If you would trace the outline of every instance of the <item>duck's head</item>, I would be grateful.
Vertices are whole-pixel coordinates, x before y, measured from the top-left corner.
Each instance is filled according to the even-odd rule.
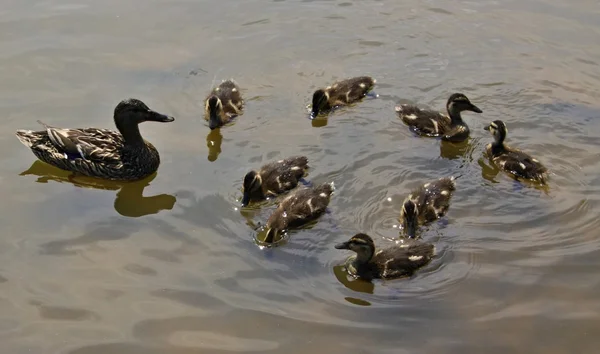
[[[252,194],[260,189],[262,185],[262,179],[259,173],[253,170],[247,173],[244,178],[243,183],[243,191],[242,206],[246,206],[249,204]]]
[[[317,117],[320,111],[327,102],[329,99],[329,94],[326,90],[322,89],[319,89],[314,92],[312,100],[312,108],[310,116],[311,120]]]
[[[403,227],[404,231],[409,238],[415,238],[418,221],[419,212],[416,204],[409,195],[404,202],[402,206],[401,214],[401,218],[403,223]]]
[[[470,111],[478,113],[482,113],[482,110],[470,102],[470,101],[464,94],[460,93],[453,93],[449,98],[447,102],[447,108],[448,112],[454,112],[459,113],[463,111]]]
[[[150,109],[147,105],[138,99],[130,98],[122,101],[115,107],[114,114],[115,124],[119,127],[123,127],[123,125],[130,125],[133,123],[138,124],[146,121],[165,122],[170,122],[174,121],[174,117],[162,114]]]
[[[493,121],[486,127],[483,129],[490,132],[494,138],[494,140],[498,143],[502,143],[506,137],[507,133],[507,128],[504,122],[500,120],[497,120]]]
[[[222,102],[216,95],[212,95],[207,99],[205,108],[209,115],[209,129],[213,130],[219,127],[222,123],[220,117],[220,115],[223,109]]]
[[[353,251],[357,253],[357,258],[361,261],[366,262],[370,260],[374,254],[375,250],[374,240],[369,235],[362,233],[358,233],[345,242],[337,244],[334,247],[337,249],[345,249]]]

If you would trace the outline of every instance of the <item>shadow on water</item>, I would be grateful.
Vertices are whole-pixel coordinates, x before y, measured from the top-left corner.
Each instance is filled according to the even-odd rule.
[[[71,172],[61,170],[36,159],[29,169],[21,173],[20,176],[33,175],[38,176],[37,183],[48,183],[48,181],[53,181],[61,183],[70,183],[77,187],[117,191],[114,207],[117,212],[121,215],[129,217],[139,217],[152,214],[156,214],[163,210],[170,210],[174,207],[176,200],[175,196],[167,194],[160,194],[155,196],[143,197],[143,190],[156,178],[157,172],[142,180],[130,182],[124,181],[112,181],[78,175]]]
[[[216,128],[218,129],[211,130],[207,136],[206,139],[208,150],[208,160],[212,162],[216,161],[218,157],[221,152],[221,146],[223,137],[220,131],[220,128]]]

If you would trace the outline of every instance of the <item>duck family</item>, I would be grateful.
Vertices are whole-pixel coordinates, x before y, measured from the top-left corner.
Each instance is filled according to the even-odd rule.
[[[148,121],[167,123],[175,121],[174,117],[154,111],[138,99],[131,98],[121,101],[115,108],[113,118],[117,131],[99,128],[59,128],[40,122],[44,130],[18,130],[15,135],[41,161],[64,170],[91,177],[113,180],[139,180],[156,172],[160,164],[160,157],[156,148],[142,137],[138,124]],[[398,218],[402,231],[395,242],[377,252],[374,239],[369,235],[359,232],[346,241],[334,245],[335,249],[355,252],[343,263],[349,275],[366,280],[410,277],[419,269],[427,265],[435,256],[435,246],[423,241],[418,228],[442,218],[448,213],[452,196],[457,191],[455,175],[431,180],[410,191],[401,204]],[[320,218],[326,211],[335,190],[333,182],[328,181],[315,186],[304,186],[302,180],[308,176],[309,160],[308,156],[292,156],[271,162],[246,173],[241,182],[242,191],[241,206],[247,208],[250,204],[277,205],[263,227],[266,231],[265,244],[274,245],[291,229],[299,228]],[[482,110],[461,93],[452,93],[446,102],[446,113],[407,104],[395,106],[395,113],[417,137],[433,137],[453,143],[465,142],[472,134],[461,114],[466,111],[482,114]],[[484,128],[492,134],[493,141],[486,146],[484,153],[497,168],[516,180],[527,181],[543,185],[548,181],[548,170],[539,160],[524,152],[506,145],[507,127],[502,120],[494,120]],[[378,97],[372,92],[377,81],[370,76],[360,76],[336,82],[313,92],[309,119],[315,119],[339,107],[353,105],[370,95]],[[227,126],[234,118],[243,114],[244,104],[240,88],[234,80],[226,80],[212,89],[204,101],[204,116],[211,130]]]

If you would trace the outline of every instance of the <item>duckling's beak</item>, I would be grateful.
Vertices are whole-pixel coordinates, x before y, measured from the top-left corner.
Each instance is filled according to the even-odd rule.
[[[411,220],[407,220],[404,226],[404,231],[407,237],[411,238],[415,238],[416,237],[417,225],[416,221]]]
[[[148,116],[147,121],[164,122],[172,122],[176,119],[174,117],[162,114],[152,110],[148,110]]]
[[[243,206],[241,207],[245,207],[249,204],[250,200],[250,194],[246,192],[244,192],[241,204]]]
[[[489,125],[485,127],[482,129],[485,131],[490,131],[491,127]]]
[[[471,103],[470,110],[476,113],[482,113],[482,110],[476,106],[472,104]]]
[[[337,249],[349,249],[350,247],[350,242],[348,241],[346,242],[340,243],[335,245],[334,247]]]

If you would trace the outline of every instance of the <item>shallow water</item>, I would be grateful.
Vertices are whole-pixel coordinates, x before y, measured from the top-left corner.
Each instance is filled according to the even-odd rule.
[[[1,165],[0,312],[0,348],[2,353],[143,354],[165,353],[178,354],[246,352],[298,353],[315,352],[405,353],[524,352],[535,353],[594,352],[599,345],[600,283],[599,188],[600,84],[599,9],[596,2],[533,1],[290,1],[49,1],[5,1],[0,12],[0,105],[4,117],[0,145],[5,157]],[[69,175],[39,162],[14,136],[15,129],[37,129],[37,119],[63,127],[113,127],[111,115],[118,100],[137,96],[154,109],[177,117],[171,124],[145,123],[140,130],[161,152],[162,164],[157,174],[137,183],[109,183]],[[422,238],[435,243],[439,256],[411,279],[369,283],[348,279],[337,266],[350,254],[332,247],[359,231],[368,233],[383,247],[396,235],[400,201],[410,189],[433,178],[462,174],[447,217],[425,229]],[[314,183],[336,182],[329,212],[311,227],[291,233],[287,245],[261,250],[253,241],[255,226],[265,222],[274,204],[238,211],[242,175],[253,166],[295,154],[307,154],[312,165],[308,179]],[[484,113],[463,115],[473,132],[470,141],[456,145],[414,137],[394,113],[395,104],[410,102],[441,109],[454,91],[464,92]],[[519,185],[490,166],[481,154],[490,138],[482,128],[495,119],[503,119],[509,127],[508,142],[537,156],[552,170],[549,191]],[[333,113],[327,120],[308,121],[306,108],[313,90],[337,79],[364,74],[376,77],[379,97]],[[246,111],[233,125],[211,132],[202,118],[202,100],[213,84],[231,76],[239,82],[247,102]]]

